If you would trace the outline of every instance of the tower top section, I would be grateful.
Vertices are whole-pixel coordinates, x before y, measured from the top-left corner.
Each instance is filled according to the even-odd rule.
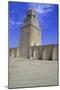
[[[29,15],[32,19],[33,16],[35,18],[36,17],[36,13],[33,9],[29,9],[27,12],[27,16],[29,17]]]
[[[22,26],[32,25],[38,28],[39,28],[39,23],[37,19],[37,15],[36,11],[32,10],[34,9],[29,9],[27,12],[27,14],[24,20],[24,25]]]

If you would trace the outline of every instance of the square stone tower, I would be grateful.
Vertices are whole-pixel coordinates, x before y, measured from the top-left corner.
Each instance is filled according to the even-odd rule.
[[[28,58],[30,54],[30,47],[35,46],[40,46],[41,44],[41,31],[39,25],[39,23],[37,17],[37,13],[32,9],[31,9],[27,11],[27,14],[24,20],[24,23],[22,27],[21,28],[21,34],[20,47],[20,57],[26,58],[24,57]]]

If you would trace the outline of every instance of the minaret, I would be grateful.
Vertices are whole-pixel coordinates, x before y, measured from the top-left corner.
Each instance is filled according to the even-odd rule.
[[[33,9],[29,9],[31,10],[28,10],[27,15],[24,20],[24,23],[21,29],[21,36],[20,49],[20,56],[23,57],[27,57],[25,58],[29,57],[29,53],[30,47],[35,46],[33,45],[38,46],[42,45],[41,44],[41,31],[39,25],[39,23],[37,19],[37,15],[35,14],[37,14]]]

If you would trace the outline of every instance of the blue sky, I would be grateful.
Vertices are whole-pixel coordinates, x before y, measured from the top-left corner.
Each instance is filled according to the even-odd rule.
[[[20,42],[21,29],[22,23],[23,25],[24,18],[26,15],[28,9],[33,8],[37,13],[38,18],[37,19],[39,20],[39,24],[41,28],[41,30],[42,36],[41,34],[42,45],[53,44],[57,44],[58,42],[58,5],[52,4],[45,4],[33,3],[19,2],[8,2],[8,7],[9,21],[8,20],[9,28],[8,26],[9,32],[9,47],[19,47],[19,42],[20,44],[19,40]]]

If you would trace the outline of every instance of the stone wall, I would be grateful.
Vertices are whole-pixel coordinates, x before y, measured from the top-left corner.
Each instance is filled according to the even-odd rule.
[[[27,57],[26,57],[22,55],[24,57],[21,58],[28,58],[32,59],[45,60],[58,60],[58,45],[44,45],[40,46],[33,46],[29,48],[29,52],[25,54],[27,54]],[[20,48],[10,48],[9,51],[9,56],[16,57],[20,57],[21,55],[19,55],[24,53],[22,52],[26,52],[24,50],[21,52],[23,53],[21,53]]]
[[[28,56],[30,44],[30,26],[26,26],[28,27],[23,27],[22,29],[21,36],[20,49],[20,57],[24,57],[27,58]]]
[[[30,54],[30,58],[42,60],[58,60],[58,45],[44,45],[40,46],[37,46],[34,48],[35,47],[31,47]],[[34,50],[33,51],[33,49],[34,49]],[[32,53],[33,53],[33,54],[32,55]]]
[[[9,56],[15,57],[19,57],[20,53],[20,52],[19,48],[9,48]]]

